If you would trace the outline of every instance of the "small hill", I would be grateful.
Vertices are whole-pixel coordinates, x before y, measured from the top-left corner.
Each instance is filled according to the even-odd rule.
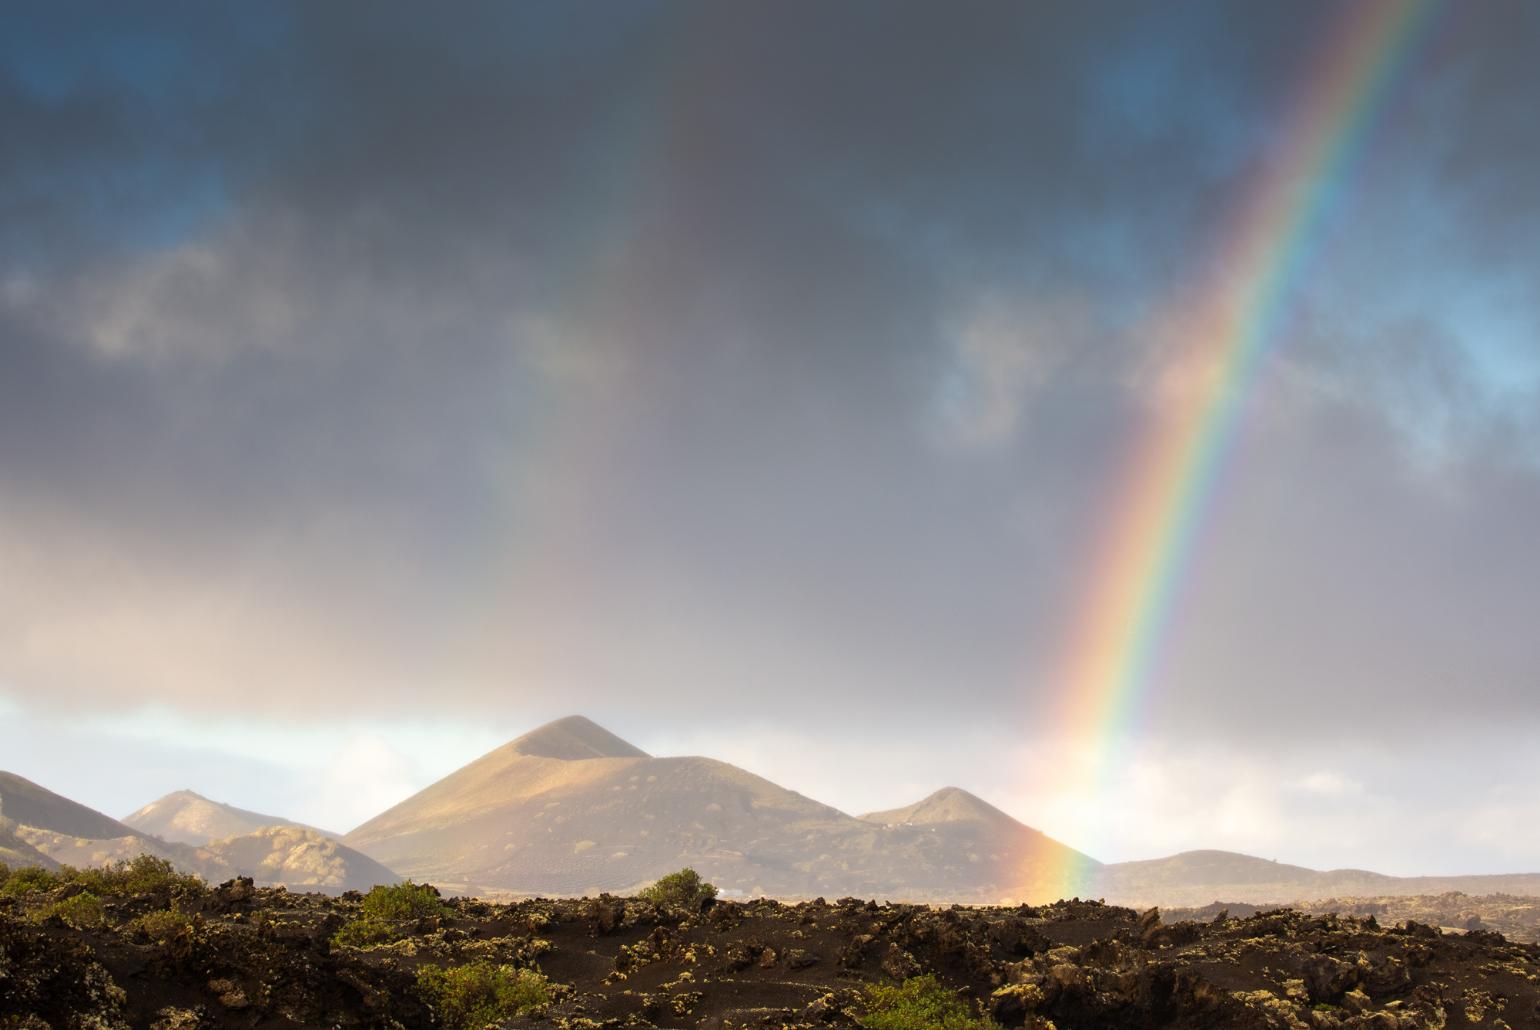
[[[216,882],[233,874],[221,868],[211,868],[206,856],[186,845],[172,844],[139,833],[130,833],[123,836],[98,838],[82,837],[29,826],[17,826],[15,835],[56,863],[78,867],[101,866],[129,860],[144,853],[169,860],[182,872],[194,873]]]
[[[166,859],[183,872],[195,874],[214,884],[242,874],[266,885],[281,885],[292,889],[336,892],[399,881],[399,877],[375,861],[310,828],[291,825],[269,826],[198,844],[158,838],[56,794],[12,773],[0,773],[0,797],[5,815],[0,825],[0,860],[13,864],[100,866],[147,854]],[[222,819],[226,807],[207,802]],[[229,810],[244,816],[256,816],[238,809]]]
[[[352,831],[343,841],[405,875],[460,890],[555,894],[628,890],[688,864],[728,892],[787,896],[856,895],[917,900],[994,900],[1013,895],[1039,871],[1060,871],[1068,864],[1092,862],[960,790],[944,791],[919,804],[927,822],[856,818],[724,762],[702,757],[653,757],[580,716],[551,723],[498,748]]]
[[[13,828],[0,821],[0,864],[13,868],[37,866],[47,869],[57,869],[59,864],[45,854],[32,847],[28,842],[16,834]]]
[[[206,861],[253,878],[260,885],[282,885],[293,890],[317,891],[334,894],[349,890],[367,890],[375,885],[397,883],[402,878],[370,858],[311,829],[292,825],[265,827],[249,833],[209,843],[202,851]]]
[[[1162,858],[1113,864],[1105,867],[1103,883],[1107,888],[1178,888],[1214,884],[1237,885],[1258,885],[1312,880],[1323,874],[1309,868],[1272,861],[1244,854],[1219,850],[1194,850]]]
[[[127,826],[169,842],[196,846],[270,827],[296,827],[311,830],[326,837],[324,832],[284,818],[254,812],[211,800],[189,790],[181,790],[167,795],[141,808],[123,820]]]
[[[908,853],[913,880],[946,886],[923,894],[912,893],[913,900],[947,900],[948,892],[963,898],[981,898],[993,893],[995,899],[1046,900],[1080,892],[1081,884],[1100,863],[1056,841],[961,788],[947,786],[908,806],[864,815],[862,821],[886,828],[889,848],[897,855]]]
[[[865,821],[886,825],[928,825],[967,822],[1022,825],[1004,812],[961,788],[946,787],[909,806],[891,810],[869,813],[860,817]]]
[[[1381,897],[1437,894],[1452,891],[1480,894],[1507,892],[1517,894],[1540,894],[1540,874],[1518,874],[1503,876],[1396,877],[1359,869],[1318,870],[1221,850],[1198,850],[1157,859],[1104,865],[1086,885],[1086,892],[1115,903],[1136,906],[1200,906],[1217,901],[1261,903],[1301,903],[1336,897]]]

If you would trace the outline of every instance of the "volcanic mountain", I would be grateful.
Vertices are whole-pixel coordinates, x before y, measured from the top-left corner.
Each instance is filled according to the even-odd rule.
[[[194,846],[153,836],[64,797],[12,773],[0,772],[0,861],[17,864],[95,866],[148,854],[171,861],[177,868],[216,883],[243,874],[263,884],[332,892],[359,889],[400,879],[373,860],[311,829],[290,824],[267,827]]]
[[[500,747],[349,833],[343,840],[406,875],[459,889],[561,894],[630,889],[687,864],[729,892],[791,896],[842,894],[882,897],[997,900],[1031,877],[1034,867],[1059,869],[1064,862],[1094,863],[958,790],[954,794],[972,801],[955,807],[980,817],[936,825],[858,819],[726,763],[702,757],[654,758],[579,715],[553,722]]]
[[[123,820],[125,825],[169,842],[196,846],[270,827],[288,827],[310,830],[322,836],[332,836],[320,830],[279,817],[253,812],[208,799],[190,790],[181,790],[167,795],[141,808]]]

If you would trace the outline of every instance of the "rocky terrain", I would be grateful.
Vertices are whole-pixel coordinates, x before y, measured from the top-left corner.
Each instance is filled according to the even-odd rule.
[[[150,875],[83,902],[88,887],[74,881],[20,880],[0,885],[0,1026],[38,1030],[44,1027],[481,1027],[486,1010],[469,1007],[466,970],[512,988],[497,998],[521,1005],[519,1018],[493,1020],[497,1025],[576,1027],[916,1027],[943,1024],[878,1018],[882,983],[938,993],[962,1014],[943,1023],[949,1028],[1286,1027],[1540,1026],[1540,949],[1485,930],[1452,936],[1429,926],[1281,911],[1204,922],[1163,923],[1158,914],[1071,900],[1041,907],[933,908],[845,899],[789,905],[767,900],[703,902],[687,907],[609,896],[496,904],[476,900],[427,898],[434,914],[400,917],[369,937],[354,934],[374,898],[294,894],[237,880],[211,889],[191,881]]]

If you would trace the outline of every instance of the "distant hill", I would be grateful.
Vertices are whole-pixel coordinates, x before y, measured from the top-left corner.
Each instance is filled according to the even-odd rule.
[[[124,819],[123,823],[136,830],[153,835],[167,842],[200,845],[270,827],[296,827],[311,830],[323,836],[331,836],[322,831],[284,818],[257,813],[208,799],[190,790],[180,790],[165,796],[141,808]]]
[[[1029,875],[1031,863],[1082,857],[973,798],[998,818],[973,824],[960,820],[951,826],[888,825],[851,816],[726,763],[703,757],[654,758],[581,716],[550,723],[493,751],[349,833],[344,841],[406,875],[461,889],[560,894],[631,889],[687,864],[729,891],[790,896],[839,894],[920,899],[938,896],[995,901]]]
[[[396,881],[400,878],[377,862],[309,828],[288,824],[269,826],[196,845],[160,839],[54,793],[15,774],[0,772],[0,808],[6,820],[0,824],[0,861],[17,864],[97,866],[149,854],[171,861],[179,870],[195,874],[215,883],[241,875],[250,876],[260,884],[336,893]]]
[[[1398,878],[1359,869],[1316,870],[1227,851],[1200,850],[1154,859],[1104,865],[1030,827],[966,790],[947,786],[907,806],[855,817],[725,762],[703,757],[654,757],[585,718],[574,716],[552,722],[499,747],[337,839],[287,820],[218,803],[187,790],[166,796],[119,822],[11,773],[0,772],[0,862],[96,865],[149,852],[214,882],[239,875],[298,890],[343,891],[398,880],[397,872],[456,892],[492,895],[568,895],[629,891],[688,865],[732,895],[853,897],[938,903],[1042,902],[1073,894],[1141,908],[1203,907],[1212,903],[1309,904],[1331,898],[1377,898],[1454,893],[1540,897],[1540,874]]]
[[[933,825],[967,823],[983,823],[1001,827],[1025,827],[1012,817],[965,790],[955,787],[945,787],[906,807],[891,810],[869,813],[860,817],[865,821],[891,826],[908,825]]]
[[[1358,869],[1316,870],[1227,851],[1198,850],[1157,859],[1104,865],[1086,884],[1087,892],[1115,903],[1136,906],[1201,906],[1217,901],[1276,903],[1314,901],[1335,897],[1434,895],[1454,890],[1476,894],[1503,893],[1540,895],[1540,874],[1519,874],[1500,876],[1398,877]]]
[[[374,860],[312,829],[293,825],[277,825],[210,843],[204,849],[214,861],[255,879],[259,884],[282,885],[291,889],[337,893],[348,890],[367,890],[376,885],[400,882],[401,877]]]
[[[15,868],[38,866],[49,869],[58,868],[58,863],[45,854],[32,847],[27,841],[18,836],[12,827],[0,821],[0,864]]]

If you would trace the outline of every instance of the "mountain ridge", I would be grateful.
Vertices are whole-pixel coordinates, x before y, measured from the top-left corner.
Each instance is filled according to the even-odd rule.
[[[1316,870],[1230,851],[1199,849],[1151,859],[1105,864],[1060,843],[960,787],[945,786],[909,805],[853,816],[726,762],[702,756],[652,756],[583,716],[569,716],[538,727],[480,756],[337,839],[300,824],[214,802],[191,790],[174,792],[129,817],[142,823],[158,804],[170,802],[271,825],[198,844],[164,840],[52,792],[15,774],[0,772],[0,814],[18,812],[45,825],[0,818],[0,861],[97,864],[151,852],[212,880],[242,874],[306,889],[345,890],[402,874],[437,883],[450,892],[490,895],[564,895],[630,891],[682,866],[691,865],[731,896],[762,894],[788,898],[849,895],[900,901],[988,903],[1050,900],[1069,893],[1135,906],[1202,906],[1217,899],[1281,903],[1337,897],[1493,892],[1540,896],[1540,873],[1455,877],[1395,877],[1360,869]]]
[[[263,884],[336,892],[400,880],[392,871],[365,855],[312,829],[295,824],[269,826],[196,845],[159,838],[51,791],[15,773],[0,771],[0,860],[20,864],[100,866],[146,854],[169,861],[178,869],[217,883],[244,874]]]
[[[814,896],[825,892],[902,897],[934,895],[925,878],[954,880],[969,899],[996,900],[1023,850],[1039,853],[1038,864],[1095,863],[964,792],[934,794],[930,808],[977,816],[942,828],[914,825],[891,827],[852,816],[721,760],[697,756],[653,757],[582,717],[567,717],[536,729],[478,758],[351,831],[343,841],[408,876],[444,882],[466,889],[559,893],[631,889],[686,864],[730,892]]]

